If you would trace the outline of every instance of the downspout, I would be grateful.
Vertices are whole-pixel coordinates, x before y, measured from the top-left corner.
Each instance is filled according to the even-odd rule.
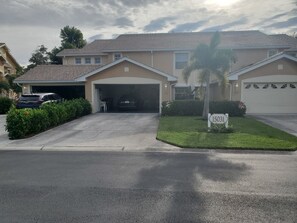
[[[232,101],[232,92],[233,94],[232,89],[233,91],[232,87],[232,83],[228,83],[229,87],[229,101]]]
[[[154,67],[154,62],[153,55],[153,51],[151,49],[150,54],[151,52],[151,67]]]

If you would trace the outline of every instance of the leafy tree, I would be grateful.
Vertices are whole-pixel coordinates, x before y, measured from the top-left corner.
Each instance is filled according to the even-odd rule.
[[[30,63],[31,61],[30,68],[37,66],[37,65],[46,64],[49,62],[49,58],[48,54],[47,49],[44,45],[40,45],[32,54],[31,58],[29,60]]]
[[[62,47],[56,48],[58,47],[54,47],[50,52],[48,52],[49,59],[51,64],[62,64],[62,58],[56,56],[59,52],[63,50],[63,48]]]
[[[187,82],[191,72],[196,70],[199,71],[200,76],[200,80],[206,85],[204,96],[203,119],[207,119],[209,111],[209,100],[210,78],[211,76],[215,76],[220,81],[224,83],[226,79],[226,73],[229,69],[231,60],[234,60],[232,50],[228,49],[219,49],[218,46],[220,42],[220,36],[219,32],[215,32],[212,38],[209,45],[203,44],[198,45],[192,54],[190,64],[184,68],[183,73],[184,78],[186,82]]]
[[[86,45],[86,40],[83,39],[83,35],[81,31],[74,27],[66,26],[60,30],[61,46],[59,47],[55,47],[49,52],[48,53],[49,59],[51,64],[62,64],[62,58],[56,56],[58,53],[64,49],[82,48],[83,47]]]
[[[80,48],[84,47],[86,44],[86,40],[83,39],[83,35],[81,31],[78,29],[74,27],[71,27],[68,25],[61,29],[60,34],[61,41],[61,45],[63,49]]]

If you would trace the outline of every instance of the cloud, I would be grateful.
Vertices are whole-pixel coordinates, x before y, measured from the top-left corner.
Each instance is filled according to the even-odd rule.
[[[160,30],[167,26],[168,22],[169,22],[175,19],[177,17],[168,16],[170,17],[162,17],[151,21],[148,25],[144,26],[143,30],[146,32],[152,32]]]
[[[201,20],[201,21],[189,23],[186,23],[178,25],[173,29],[169,32],[189,32],[197,30],[197,29],[208,22],[208,20]]]
[[[241,25],[247,24],[248,20],[246,17],[243,17],[239,19],[232,22],[227,23],[220,25],[214,26],[207,28],[206,28],[201,31],[220,31],[231,28],[236,26]]]
[[[162,1],[160,0],[105,0],[105,2],[107,2],[109,4],[117,6],[122,5],[122,6],[135,7],[145,6],[153,3],[158,3]]]
[[[117,18],[114,23],[115,26],[122,28],[129,27],[133,27],[134,25],[133,26],[133,21],[132,21],[129,19],[125,17],[119,17],[121,18]]]
[[[291,10],[283,13],[277,14],[273,16],[266,18],[255,24],[253,25],[256,26],[263,26],[268,23],[272,24],[271,23],[275,20],[278,20],[284,17],[288,16],[293,15],[293,16],[297,14],[297,9],[293,9]]]
[[[66,25],[92,27],[100,27],[113,26],[114,18],[122,14],[117,11],[121,9],[120,7],[113,10],[111,5],[105,5],[97,1],[97,3],[87,4],[93,0],[86,2],[74,0],[75,1],[65,0],[61,1],[49,0],[48,1],[42,0],[13,0],[1,3],[4,0],[0,0],[1,9],[0,17],[1,25],[8,26],[18,26],[55,27],[62,27]],[[120,27],[124,27],[124,23],[120,26]],[[129,23],[126,19],[126,25]]]
[[[286,27],[286,28],[291,27],[296,27],[297,25],[297,17],[292,17],[294,18],[291,18],[287,20],[282,22],[277,22],[263,27],[266,28],[278,28],[280,29]]]

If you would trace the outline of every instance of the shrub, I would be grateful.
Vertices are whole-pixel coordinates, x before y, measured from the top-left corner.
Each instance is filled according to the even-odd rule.
[[[87,100],[83,99],[76,99],[68,101],[58,104],[54,103],[41,105],[40,109],[17,109],[13,108],[8,112],[6,120],[6,129],[8,133],[10,139],[16,139],[23,138],[29,135],[38,133],[43,131],[49,128],[49,127],[53,127],[75,118],[83,116],[91,113],[91,105]]]
[[[35,134],[43,131],[47,129],[50,125],[49,116],[46,110],[40,109],[28,109],[29,111],[29,116],[28,114],[29,122],[29,128],[28,133],[31,134]]]
[[[203,112],[203,101],[193,100],[185,100],[181,101],[175,100],[177,101],[163,102],[162,105],[162,115],[175,116],[173,115],[188,116],[195,116],[193,115],[201,116]],[[245,114],[246,110],[246,106],[242,102],[238,101],[211,101],[209,105],[210,113],[228,113],[230,117],[231,116],[242,116]]]
[[[10,99],[6,97],[0,97],[0,114],[6,114],[9,110],[11,107],[13,103],[14,102]]]
[[[30,126],[29,120],[30,110],[32,109],[24,109],[18,110],[14,108],[13,108],[11,109],[10,109],[7,115],[6,120],[7,125],[6,126],[6,130],[8,131],[8,135],[10,139],[15,139],[22,138],[29,134],[29,130]]]
[[[194,100],[175,100],[177,101],[163,102],[162,105],[162,115],[167,115],[172,116],[176,115],[187,116],[202,115],[203,107],[203,103],[202,101]]]
[[[49,126],[56,126],[60,123],[62,123],[61,119],[61,115],[59,111],[59,106],[56,104],[52,104],[48,103],[41,106],[41,109],[47,112],[48,116],[49,124]]]

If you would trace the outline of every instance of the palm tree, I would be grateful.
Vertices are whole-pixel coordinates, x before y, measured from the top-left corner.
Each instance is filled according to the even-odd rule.
[[[63,28],[62,28],[60,32],[61,44],[64,49],[81,48],[85,46],[87,42],[83,39],[83,35],[82,32],[78,29],[74,27],[71,27],[68,25]]]
[[[187,83],[190,74],[195,70],[199,71],[200,79],[202,83],[206,85],[204,96],[203,119],[207,119],[209,111],[209,96],[210,80],[210,76],[214,76],[221,82],[225,83],[227,70],[229,70],[231,61],[234,60],[233,54],[231,49],[219,49],[218,46],[220,42],[220,36],[219,32],[215,32],[211,40],[209,45],[203,44],[198,45],[192,54],[190,62],[188,66],[184,68],[183,73],[184,78]]]

